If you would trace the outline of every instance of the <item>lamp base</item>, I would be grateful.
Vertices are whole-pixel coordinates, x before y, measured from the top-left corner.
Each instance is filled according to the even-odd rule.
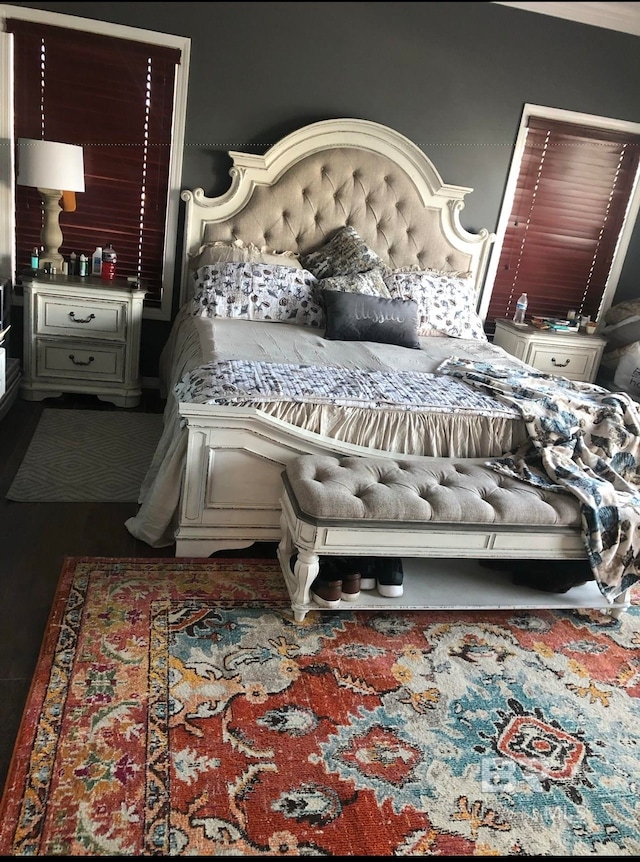
[[[63,238],[62,232],[59,225],[59,217],[61,210],[59,202],[63,191],[51,189],[39,188],[38,190],[42,196],[44,207],[44,220],[41,235],[41,240],[44,250],[39,259],[39,269],[43,269],[46,263],[55,266],[58,271],[62,273],[63,257],[59,251]]]
[[[49,264],[55,267],[58,273],[61,274],[64,261],[62,254],[51,254],[49,255],[42,255],[39,259],[39,264],[38,268],[41,272]]]

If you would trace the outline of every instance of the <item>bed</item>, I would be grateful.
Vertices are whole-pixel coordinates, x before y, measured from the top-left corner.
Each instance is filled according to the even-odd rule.
[[[131,534],[155,548],[174,545],[178,557],[200,557],[261,542],[280,542],[282,471],[297,455],[366,456],[423,460],[435,457],[492,464],[497,471],[554,491],[571,493],[579,500],[585,551],[600,593],[612,603],[640,579],[640,408],[630,395],[536,371],[489,341],[477,312],[493,234],[485,228],[472,233],[461,226],[460,215],[470,188],[445,184],[427,155],[404,136],[385,126],[359,119],[336,119],[310,124],[284,138],[261,156],[232,151],[231,184],[226,194],[209,199],[201,188],[183,192],[185,219],[180,307],[161,357],[160,378],[167,398],[163,434],[141,488],[138,513],[125,523]]]
[[[231,188],[220,197],[208,198],[202,189],[185,191],[184,253],[180,309],[161,357],[161,382],[167,398],[164,432],[141,491],[139,512],[125,524],[132,534],[155,548],[176,543],[176,555],[203,557],[221,550],[246,547],[257,541],[279,541],[281,471],[297,454],[359,454],[485,458],[509,451],[525,437],[524,425],[514,410],[461,388],[454,399],[436,397],[425,404],[409,385],[403,402],[391,403],[388,390],[400,391],[399,374],[431,377],[444,358],[455,356],[519,366],[520,362],[486,340],[476,309],[494,235],[485,229],[472,233],[461,226],[460,217],[469,188],[445,184],[427,155],[404,136],[380,124],[358,119],[335,119],[310,124],[285,137],[261,156],[231,151]],[[400,338],[372,335],[373,341],[342,331],[354,320],[353,303],[378,303],[365,309],[365,323],[371,324],[382,307],[382,327],[393,326],[395,303],[411,304],[410,337],[418,333],[418,344],[406,345],[402,321]],[[258,294],[229,309],[225,283],[230,267],[268,279],[270,265],[277,283],[259,283]],[[424,317],[419,294],[424,276],[441,297],[441,330]],[[275,384],[280,397],[260,401],[264,375],[275,368],[281,373]],[[225,376],[242,364],[254,374],[242,388]],[[192,383],[202,383],[202,368],[215,377],[217,387],[200,396]],[[348,303],[334,308],[331,334],[321,304],[328,297]],[[353,390],[359,374],[377,388],[359,401]],[[316,389],[313,400],[296,398],[295,385]]]

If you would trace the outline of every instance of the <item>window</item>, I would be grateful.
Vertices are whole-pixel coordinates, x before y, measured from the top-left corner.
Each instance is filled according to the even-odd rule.
[[[183,87],[188,59],[188,41],[56,14],[54,23],[7,15],[3,25],[13,37],[13,87],[14,121],[10,137],[41,138],[83,145],[86,192],[77,195],[75,212],[59,216],[65,240],[61,252],[67,257],[71,252],[91,254],[96,245],[113,244],[118,255],[118,276],[139,276],[149,291],[144,316],[170,320],[175,262],[176,233],[185,110],[177,111],[177,104],[185,101]],[[15,185],[14,190],[16,206],[14,271],[19,272],[29,264],[30,248],[39,243],[42,214],[41,197],[35,189]],[[139,38],[141,33],[154,41]]]
[[[513,317],[517,299],[523,292],[528,294],[528,315],[565,317],[569,308],[596,320],[611,304],[638,208],[638,167],[640,160],[640,125],[526,106],[512,166],[496,245],[488,271],[484,302],[488,332],[492,331],[495,318]]]

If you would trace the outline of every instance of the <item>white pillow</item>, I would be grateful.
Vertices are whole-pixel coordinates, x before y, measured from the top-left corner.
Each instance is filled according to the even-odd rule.
[[[202,245],[196,253],[190,253],[188,257],[190,269],[194,270],[200,267],[215,263],[236,262],[248,262],[279,265],[302,269],[302,265],[296,253],[289,251],[280,252],[266,247],[259,247],[253,244],[245,245],[242,241],[238,240],[232,243],[227,243],[219,241]]]
[[[418,305],[419,321],[418,335],[423,336],[434,335],[434,330],[450,337],[488,341],[481,319],[476,311],[476,290],[472,278],[457,276],[429,270],[417,271],[394,270],[383,277],[392,297],[415,301]]]
[[[195,289],[191,305],[192,316],[239,318],[293,323],[323,328],[325,324],[324,312],[316,294],[317,281],[311,273],[303,269],[259,263],[241,262],[226,262],[202,266],[194,272]]]

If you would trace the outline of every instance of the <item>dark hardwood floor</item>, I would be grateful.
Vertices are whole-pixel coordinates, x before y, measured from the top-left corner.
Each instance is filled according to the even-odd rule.
[[[142,557],[173,557],[175,546],[156,550],[132,537],[124,526],[125,520],[137,511],[137,503],[24,503],[7,501],[6,494],[26,452],[42,411],[48,407],[75,409],[120,409],[93,396],[69,395],[38,402],[28,402],[18,398],[0,423],[0,794],[4,785],[17,733],[63,561],[68,556]],[[251,548],[224,552],[225,557],[275,557],[275,545],[257,544]],[[138,410],[145,412],[162,412],[164,405],[155,390],[145,390]]]

